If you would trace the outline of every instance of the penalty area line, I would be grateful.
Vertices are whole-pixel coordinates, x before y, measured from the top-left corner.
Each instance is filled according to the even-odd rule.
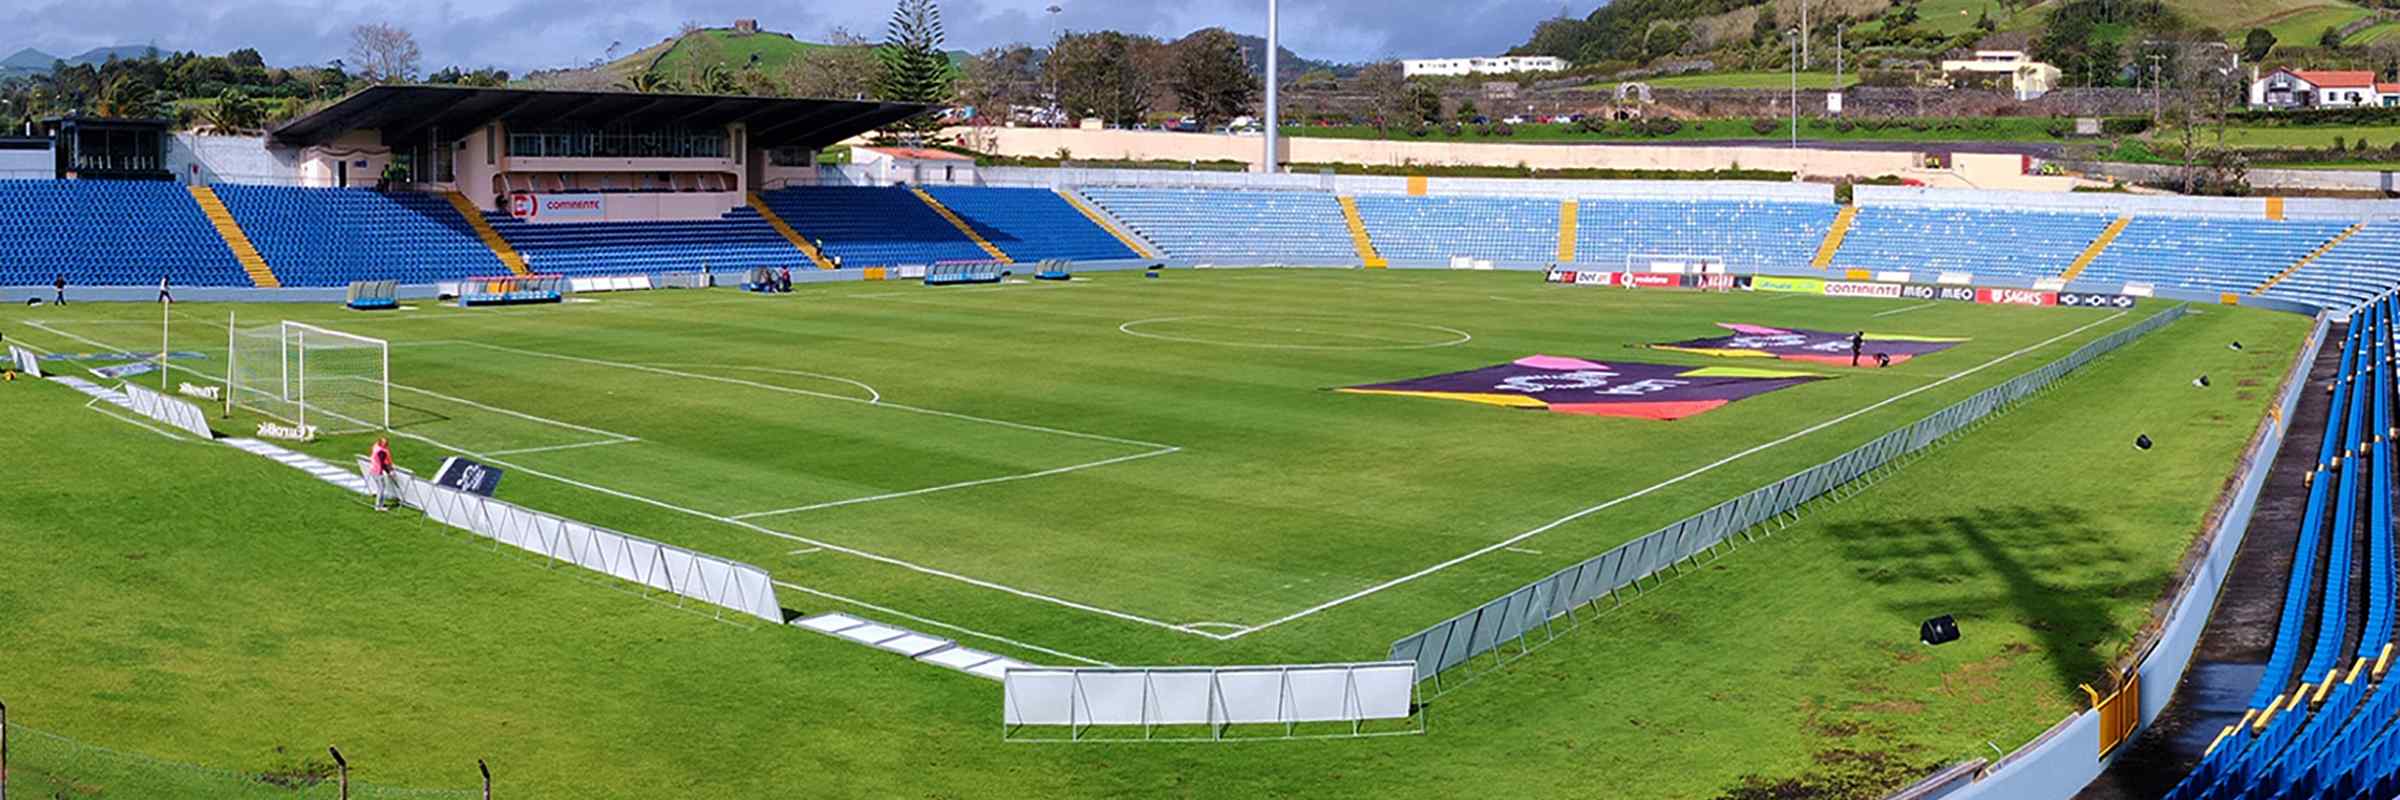
[[[1169,447],[1152,451],[1034,472],[960,482],[924,488],[794,507],[732,515],[731,519],[744,520],[904,498],[940,492],[1051,476],[1181,452],[1180,447]]]
[[[1508,549],[1526,540],[1596,513],[1675,485],[1736,461],[1809,435],[1974,374],[2126,316],[2130,312],[2122,311],[1935,381],[1897,394],[1859,409],[1741,451],[1634,492],[1572,513],[1547,523],[1459,556],[1282,617],[1229,634],[1223,638],[1237,638],[1313,615],[1443,571],[1449,568],[1497,551]]]
[[[1231,635],[1211,633],[1138,615],[1056,597],[915,563],[901,559],[769,528],[747,521],[699,510],[550,473],[442,442],[433,438],[403,431],[393,431],[397,435],[527,474],[601,494],[740,528],[756,533],[855,557],[1014,596],[1119,620],[1212,639],[1225,640]]]

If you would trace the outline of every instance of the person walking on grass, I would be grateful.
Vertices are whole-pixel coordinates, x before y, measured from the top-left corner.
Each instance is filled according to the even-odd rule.
[[[54,280],[54,303],[62,306],[67,303],[64,293],[67,283],[63,273],[59,273]]]
[[[379,437],[371,448],[366,479],[374,495],[374,508],[380,512],[388,510],[387,501],[396,500],[393,496],[393,464],[387,438]]]
[[[163,273],[159,283],[159,303],[166,305],[170,305],[174,302],[170,290],[169,279]]]
[[[1864,346],[1864,337],[1863,330],[1855,334],[1851,341],[1852,358],[1851,366],[1855,367],[1859,366]]]

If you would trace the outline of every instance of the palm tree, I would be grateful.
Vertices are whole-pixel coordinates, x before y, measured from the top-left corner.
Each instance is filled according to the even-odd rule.
[[[228,88],[217,98],[217,102],[205,112],[205,119],[223,134],[232,134],[256,129],[260,123],[262,114],[257,102],[239,90]]]
[[[664,93],[676,91],[677,87],[672,79],[664,75],[652,72],[642,72],[619,84],[619,88],[637,93]]]

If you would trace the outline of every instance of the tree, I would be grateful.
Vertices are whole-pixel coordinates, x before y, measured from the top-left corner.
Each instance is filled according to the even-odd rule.
[[[1055,87],[1060,107],[1069,117],[1097,117],[1111,124],[1130,125],[1139,123],[1152,105],[1154,81],[1164,48],[1156,39],[1113,31],[1089,33],[1064,32],[1054,44],[1043,64],[1043,77]]]
[[[2278,43],[2277,37],[2270,31],[2264,28],[2253,28],[2245,35],[2241,51],[2244,61],[2249,62],[2263,61]]]
[[[1770,4],[1761,7],[1752,27],[1752,43],[1763,44],[1771,42],[1782,32],[1774,6]]]
[[[104,116],[135,118],[150,118],[164,116],[165,104],[154,90],[145,82],[130,74],[120,74],[106,84],[94,106],[95,111]]]
[[[257,50],[249,48],[233,50],[225,58],[226,62],[238,69],[265,69],[263,58]]]
[[[875,91],[880,68],[874,49],[867,41],[844,28],[836,27],[827,34],[827,47],[809,48],[786,64],[781,71],[781,81],[790,96],[831,99],[853,99],[871,96]]]
[[[945,105],[951,100],[953,73],[947,54],[943,51],[944,35],[939,8],[933,0],[899,0],[887,27],[885,42],[877,52],[881,70],[877,85],[878,96],[885,101],[934,105]],[[893,129],[921,133],[938,130],[939,120],[927,115],[920,115],[896,124]]]
[[[1455,118],[1461,122],[1470,122],[1481,113],[1479,108],[1472,98],[1460,100],[1455,112]]]
[[[1041,95],[1036,53],[1027,45],[1012,45],[988,49],[968,59],[959,91],[963,103],[974,108],[979,121],[1006,122],[1015,106],[1033,104]]]
[[[2344,37],[2339,29],[2333,26],[2328,26],[2323,29],[2318,39],[2319,45],[2328,50],[2339,50],[2343,45]]]
[[[1220,28],[1211,28],[1193,34],[1175,45],[1177,54],[1169,85],[1183,110],[1190,114],[1205,128],[1212,128],[1221,121],[1248,113],[1260,90],[1260,82],[1247,68],[1239,42],[1228,32]]]
[[[1439,122],[1442,116],[1442,98],[1440,92],[1431,86],[1421,82],[1409,82],[1407,90],[1407,106],[1409,120],[1413,126],[1417,124]]]
[[[640,93],[670,93],[678,91],[678,87],[673,79],[655,72],[642,72],[634,75],[619,85],[619,89]]]
[[[254,130],[259,127],[263,114],[257,102],[247,94],[237,89],[227,89],[217,99],[216,103],[205,112],[205,118],[222,134],[232,134]]]
[[[360,24],[353,28],[350,61],[358,67],[360,77],[372,83],[390,83],[412,81],[417,76],[421,58],[419,48],[409,31],[387,23]]]
[[[1379,133],[1388,133],[1390,126],[1402,117],[1407,106],[1408,88],[1401,65],[1393,61],[1385,61],[1368,66],[1361,71],[1355,81],[1355,90],[1363,96],[1370,123],[1376,127]]]

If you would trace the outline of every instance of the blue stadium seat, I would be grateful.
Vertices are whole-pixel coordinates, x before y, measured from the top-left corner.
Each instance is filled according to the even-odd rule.
[[[487,213],[487,222],[526,260],[529,270],[542,274],[591,275],[748,269],[754,267],[812,268],[808,258],[751,208],[743,204],[713,220],[637,222],[528,223],[502,213]]]
[[[1357,264],[1359,257],[1336,197],[1330,193],[1287,191],[1097,188],[1084,189],[1084,194],[1171,258],[1196,261],[1269,262],[1314,265]]]
[[[213,187],[280,282],[292,287],[333,287],[365,280],[395,280],[408,285],[509,273],[445,196],[415,192],[383,193],[369,190],[220,184]]]
[[[937,261],[989,260],[991,256],[907,189],[898,187],[809,187],[769,191],[761,194],[768,207],[801,235],[822,243],[826,256],[841,258],[842,266],[852,268],[909,264],[927,264]]]
[[[185,186],[164,182],[81,180],[0,180],[0,285],[48,285],[61,276],[74,285],[152,285],[164,277],[181,286],[250,286],[252,282]]]
[[[1111,233],[1099,227],[1052,190],[1032,188],[927,187],[926,191],[1012,259],[1019,262],[1059,259],[1079,261],[1132,259],[1138,257]]]

